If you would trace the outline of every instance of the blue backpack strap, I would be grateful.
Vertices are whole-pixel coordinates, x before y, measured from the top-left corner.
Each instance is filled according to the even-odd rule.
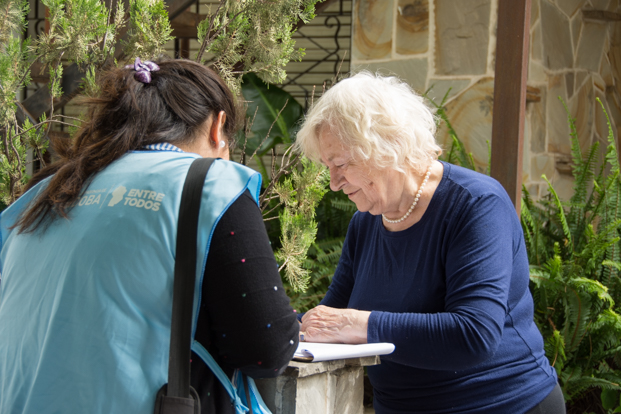
[[[237,390],[230,380],[218,364],[206,349],[198,342],[195,339],[192,344],[192,349],[207,365],[222,384],[229,395],[236,409],[236,414],[244,414],[249,411],[248,407],[244,405],[237,393]]]
[[[252,407],[253,414],[272,414],[271,412],[263,400],[259,392],[253,379],[243,374],[240,370],[235,370],[233,383],[241,397],[242,403]]]

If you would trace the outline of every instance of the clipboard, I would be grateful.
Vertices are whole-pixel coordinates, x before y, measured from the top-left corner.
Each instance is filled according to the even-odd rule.
[[[395,351],[395,344],[383,342],[382,343],[360,344],[338,344],[307,342],[300,342],[292,360],[303,362],[315,362],[371,356],[387,355]]]

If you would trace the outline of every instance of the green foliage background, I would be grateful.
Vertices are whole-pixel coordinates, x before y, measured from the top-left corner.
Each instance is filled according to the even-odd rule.
[[[546,353],[559,376],[559,380],[567,402],[579,405],[581,399],[596,390],[601,390],[602,409],[621,412],[621,318],[619,314],[621,301],[621,249],[619,231],[621,224],[621,185],[618,155],[614,135],[609,121],[608,145],[603,160],[598,160],[598,142],[594,143],[584,155],[581,151],[574,118],[568,113],[568,121],[570,125],[574,183],[574,194],[568,202],[562,202],[550,182],[544,177],[549,186],[549,196],[535,203],[525,189],[522,210],[522,220],[531,268],[532,289],[535,302],[535,320],[544,337]],[[598,100],[605,113],[604,105]]]

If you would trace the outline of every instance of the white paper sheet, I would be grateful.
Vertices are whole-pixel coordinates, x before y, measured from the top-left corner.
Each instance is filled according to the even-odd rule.
[[[294,355],[294,359],[298,358],[305,359],[312,358],[312,362],[326,361],[330,360],[352,358],[389,354],[393,352],[395,348],[394,344],[390,343],[382,343],[360,344],[355,345],[349,344],[334,344],[306,342],[300,342]]]

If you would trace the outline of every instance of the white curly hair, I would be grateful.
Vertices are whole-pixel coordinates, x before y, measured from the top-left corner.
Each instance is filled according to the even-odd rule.
[[[419,95],[406,83],[393,76],[385,77],[365,70],[339,82],[324,93],[322,97],[316,101],[305,117],[303,124],[297,135],[295,146],[297,151],[314,161],[320,162],[319,145],[319,138],[324,131],[328,131],[340,140],[344,148],[350,149],[353,159],[380,169],[393,169],[403,172],[411,168],[423,174],[427,166],[441,154],[441,149],[435,141],[436,119],[431,109],[424,103],[424,99]]]

